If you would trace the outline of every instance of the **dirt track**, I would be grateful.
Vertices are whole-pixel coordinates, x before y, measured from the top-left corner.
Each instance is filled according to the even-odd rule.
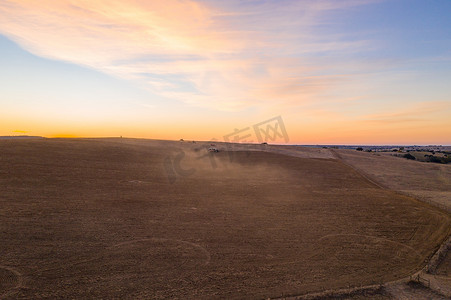
[[[407,276],[420,268],[446,235],[451,223],[448,214],[413,199],[376,186],[347,165],[330,158],[295,157],[259,151],[235,151],[232,163],[227,152],[215,153],[216,169],[200,147],[181,143],[116,139],[112,140],[74,140],[0,141],[0,188],[4,191],[1,195],[0,265],[11,267],[21,274],[22,285],[15,289],[3,279],[0,293],[7,293],[12,297],[67,297],[74,298],[87,297],[216,298],[262,298],[385,282]],[[195,171],[189,175],[177,176],[173,185],[169,182],[164,163],[168,156],[173,160],[180,151],[184,151],[181,169]]]

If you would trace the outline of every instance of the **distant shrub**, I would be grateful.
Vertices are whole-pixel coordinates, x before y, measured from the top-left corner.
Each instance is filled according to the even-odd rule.
[[[444,157],[446,156],[440,157],[432,155],[427,155],[426,161],[434,163],[439,163],[446,164],[451,163],[451,157]]]
[[[437,163],[442,163],[442,162],[441,158],[433,155],[430,155],[428,158],[430,162]]]
[[[356,148],[357,151],[363,151],[363,148],[361,147]]]
[[[407,159],[414,160],[416,159],[415,156],[414,156],[409,153],[405,154],[402,156]]]

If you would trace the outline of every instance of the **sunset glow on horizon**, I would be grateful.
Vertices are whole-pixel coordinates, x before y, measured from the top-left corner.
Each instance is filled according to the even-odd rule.
[[[49,137],[106,137],[117,136],[160,139],[222,140],[224,135],[277,116],[283,118],[291,144],[432,144],[451,145],[451,2],[446,0],[434,1],[404,0],[200,1],[186,0],[164,1],[92,1],[82,0],[54,1],[0,0],[0,135],[37,135]]]

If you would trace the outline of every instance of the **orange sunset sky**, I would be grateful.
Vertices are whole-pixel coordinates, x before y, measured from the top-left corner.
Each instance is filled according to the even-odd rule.
[[[113,136],[172,139],[220,140],[235,129],[242,129],[281,115],[291,144],[451,144],[451,1],[388,0],[210,1],[173,0],[163,1],[105,1],[69,0],[53,1],[1,0],[0,8],[0,135],[25,135],[90,137]]]

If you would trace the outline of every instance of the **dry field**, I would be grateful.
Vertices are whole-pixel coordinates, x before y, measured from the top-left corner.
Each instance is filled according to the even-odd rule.
[[[399,157],[395,157],[389,154],[383,154],[362,152],[353,150],[346,150],[341,149],[334,150],[345,162],[364,174],[370,179],[380,184],[384,187],[410,195],[427,202],[431,202],[445,209],[451,211],[451,164],[428,163],[409,160]]]
[[[409,197],[375,185],[352,167],[323,150],[304,150],[271,146],[272,152],[255,149],[208,154],[203,144],[127,139],[39,139],[35,140],[0,140],[0,298],[162,298],[256,298],[276,297],[380,283],[405,277],[420,269],[428,258],[450,232],[450,214]]]

